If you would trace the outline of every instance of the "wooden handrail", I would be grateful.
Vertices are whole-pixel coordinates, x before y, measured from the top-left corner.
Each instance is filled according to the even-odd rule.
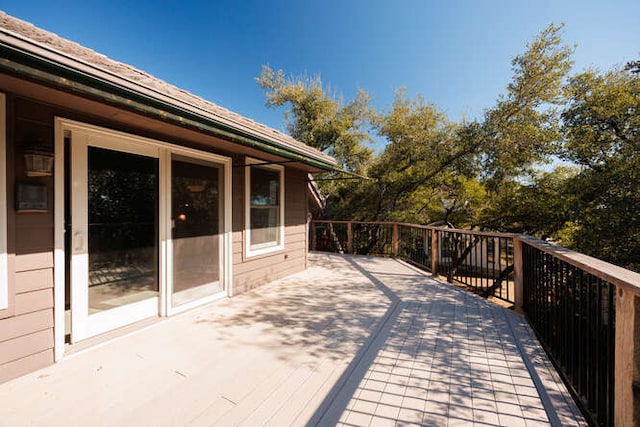
[[[640,295],[640,274],[593,257],[556,245],[543,241],[528,235],[518,235],[517,238],[527,244],[579,268],[594,276],[620,287],[628,289]]]
[[[424,225],[399,222],[377,221],[358,221],[336,220],[317,220],[315,219],[311,222],[320,224],[324,223],[345,224],[381,225],[394,226],[392,225],[411,227],[415,228],[453,232],[464,234],[470,234],[491,237],[515,237],[520,235],[516,233],[500,232],[485,231],[462,229],[439,226]]]
[[[516,238],[529,245],[548,253],[597,277],[616,285],[632,289],[640,295],[640,274],[623,268],[599,259],[552,244],[524,234],[471,230],[405,223],[401,222],[329,220],[313,220],[312,222],[320,224],[325,223],[348,224],[384,225],[397,227],[402,226],[447,232],[490,237]]]

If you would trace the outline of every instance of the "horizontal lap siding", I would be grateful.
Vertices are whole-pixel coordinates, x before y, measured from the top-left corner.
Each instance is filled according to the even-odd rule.
[[[53,363],[53,349],[48,349],[37,353],[35,353],[12,362],[1,365],[0,370],[0,383],[5,382],[37,370],[50,365]]]
[[[4,364],[16,361],[37,353],[44,351],[53,346],[53,336],[48,329],[46,329],[41,331],[28,334],[0,344],[0,363]]]
[[[15,289],[14,309],[13,316],[0,320],[0,383],[53,363],[54,359],[53,348],[54,344],[53,287],[53,268],[49,262],[38,266],[34,264],[37,259],[45,261],[51,258],[48,253],[38,256],[30,255],[17,255],[15,265],[29,266],[32,270],[14,271]]]
[[[53,312],[52,308],[47,310],[41,310],[21,315],[14,316],[3,321],[3,326],[0,330],[0,345],[12,339],[20,338],[20,337],[28,335],[34,331],[42,331],[53,327]]]
[[[53,216],[54,188],[54,177],[26,177],[23,154],[27,145],[35,141],[48,147],[53,153],[54,131],[54,117],[61,114],[80,119],[75,112],[63,113],[59,109],[11,95],[9,88],[0,88],[7,96],[7,167],[8,239],[10,298],[10,308],[0,315],[0,383],[51,364],[54,360],[54,300],[53,277],[54,221]],[[285,249],[274,253],[247,259],[244,254],[244,167],[233,167],[232,211],[232,252],[234,292],[239,293],[306,268],[307,240],[306,222],[307,218],[306,183],[306,173],[287,167],[285,171]],[[14,196],[17,182],[46,185],[48,196],[48,213],[19,213],[14,210],[15,203]],[[238,154],[234,156],[234,163],[242,162],[242,155]]]
[[[30,141],[34,134],[53,149],[53,113],[46,108],[20,99],[14,101],[8,100],[8,154],[7,158],[8,182],[8,251],[12,260],[8,274],[13,285],[10,316],[0,319],[0,383],[4,382],[51,364],[54,360],[53,269],[53,177],[27,178],[24,170],[23,141]],[[49,211],[45,213],[19,213],[13,210],[13,192],[17,181],[47,185],[48,192]]]
[[[270,282],[300,271],[304,269],[305,261],[305,256],[295,258],[290,258],[285,262],[270,262],[269,258],[263,259],[264,263],[261,263],[259,267],[252,270],[245,271],[238,274],[234,274],[235,295],[258,287]]]
[[[234,294],[239,294],[272,281],[306,269],[307,241],[307,226],[306,173],[288,168],[285,171],[285,241],[284,250],[278,251],[268,254],[248,258],[245,256],[244,225],[245,216],[244,195],[244,168],[238,168],[234,170],[233,183],[234,202],[233,209],[233,241],[232,246],[233,280]]]

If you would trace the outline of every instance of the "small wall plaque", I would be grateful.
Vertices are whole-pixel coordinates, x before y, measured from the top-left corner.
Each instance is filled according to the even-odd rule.
[[[43,184],[22,183],[18,183],[16,191],[16,210],[19,212],[48,212],[48,197],[47,186]]]

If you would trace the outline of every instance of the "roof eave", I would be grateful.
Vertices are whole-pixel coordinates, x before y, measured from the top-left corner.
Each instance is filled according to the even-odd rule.
[[[8,32],[0,31],[0,70],[63,90],[103,101],[116,106],[141,113],[149,116],[220,137],[226,140],[300,162],[322,170],[336,170],[335,160],[330,157],[300,150],[280,144],[266,137],[249,132],[205,114],[201,109],[172,98],[132,81],[105,71],[73,58],[18,37]]]

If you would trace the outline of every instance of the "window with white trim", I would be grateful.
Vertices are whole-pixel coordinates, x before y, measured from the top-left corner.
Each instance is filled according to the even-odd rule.
[[[262,165],[263,162],[248,159],[246,170],[246,231],[247,241],[246,251],[247,257],[284,249],[284,167],[280,165]]]
[[[7,247],[7,218],[6,213],[7,209],[6,202],[6,109],[5,94],[0,93],[0,310],[8,308]]]

